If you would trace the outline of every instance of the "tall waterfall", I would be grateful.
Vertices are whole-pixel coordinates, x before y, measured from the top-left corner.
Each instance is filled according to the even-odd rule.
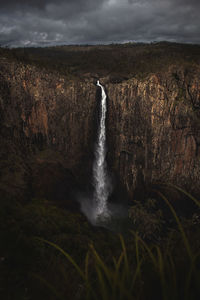
[[[101,89],[101,93],[100,114],[100,118],[98,130],[98,134],[96,146],[95,151],[95,158],[93,168],[93,173],[94,187],[95,189],[93,198],[94,204],[94,218],[96,219],[104,217],[107,218],[109,215],[109,211],[107,205],[107,201],[110,191],[110,184],[109,177],[107,173],[106,154],[106,112],[107,110],[106,95],[104,87],[97,80],[97,84]]]
[[[91,222],[94,225],[102,225],[106,223],[103,221],[109,221],[111,216],[111,211],[108,209],[107,202],[108,197],[111,191],[111,183],[110,178],[107,171],[106,156],[106,113],[107,109],[106,102],[106,95],[104,87],[97,80],[97,84],[101,89],[100,114],[98,127],[97,138],[95,148],[95,156],[93,166],[93,181],[94,191],[92,195],[80,198],[81,208],[83,212]]]

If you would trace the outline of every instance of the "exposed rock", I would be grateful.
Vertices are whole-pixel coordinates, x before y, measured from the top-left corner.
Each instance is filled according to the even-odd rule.
[[[79,182],[83,184],[86,182],[91,171],[93,151],[94,130],[96,103],[96,88],[92,80],[86,79],[82,81],[67,81],[65,77],[61,77],[56,73],[48,73],[32,66],[13,63],[1,63],[0,84],[1,87],[0,98],[1,132],[0,136],[1,140],[1,188],[10,193],[12,189],[8,188],[14,184],[13,189],[13,194],[16,194],[16,186],[23,191],[20,195],[20,197],[24,194],[24,189],[30,189],[26,183],[28,176],[31,186],[34,181],[32,177],[32,167],[41,169],[41,164],[46,164],[51,160],[50,166],[54,169],[52,162],[57,160],[57,156],[62,167],[72,172]],[[20,179],[18,183],[13,183],[15,171],[9,170],[10,164],[12,167],[20,161],[20,172],[16,171],[17,175]],[[38,171],[38,183],[46,178],[39,178],[45,174]],[[49,150],[48,157],[44,154],[42,159],[40,159],[41,153],[46,153],[44,150]],[[46,187],[48,183],[48,175],[46,181]],[[48,184],[54,184],[50,180]],[[23,161],[24,167],[21,166]],[[39,185],[35,184],[34,188]]]
[[[176,183],[193,192],[199,192],[200,164],[200,153],[199,149],[200,129],[200,69],[190,70],[179,69],[172,67],[163,74],[153,74],[144,80],[140,81],[134,78],[119,84],[107,84],[106,87],[109,98],[108,119],[109,161],[112,168],[117,174],[126,187],[130,195],[133,195],[135,188],[139,185],[143,185],[144,182],[149,183],[157,181]]]
[[[0,134],[1,148],[0,154],[1,162],[1,194],[10,193],[21,197],[38,195],[42,197],[48,194],[53,194],[49,198],[56,198],[60,188],[60,181],[63,186],[68,179],[67,190],[76,183],[83,186],[89,182],[92,168],[93,156],[93,149],[96,136],[97,96],[98,90],[95,85],[97,74],[86,74],[81,81],[75,80],[69,80],[55,72],[49,73],[36,67],[19,63],[2,60],[0,64],[0,106],[1,128]],[[153,74],[142,80],[134,78],[126,80],[124,78],[104,77],[101,81],[106,87],[108,98],[107,132],[108,138],[108,160],[110,169],[114,172],[132,198],[136,187],[157,181],[164,181],[176,183],[194,192],[199,192],[200,164],[200,68],[188,69],[173,66],[161,74]],[[55,177],[59,180],[50,180]]]

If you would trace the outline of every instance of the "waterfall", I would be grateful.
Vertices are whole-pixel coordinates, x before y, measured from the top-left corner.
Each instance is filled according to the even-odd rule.
[[[109,221],[111,216],[111,212],[108,208],[107,204],[107,200],[112,188],[110,178],[107,171],[106,156],[106,113],[107,109],[106,102],[106,95],[104,87],[97,80],[97,84],[101,89],[100,114],[97,134],[97,138],[95,146],[94,158],[93,169],[93,183],[94,189],[93,194],[88,197],[81,197],[80,200],[81,208],[83,212],[91,222],[94,225],[99,225],[104,226],[104,221]]]
[[[107,110],[106,95],[104,87],[97,80],[97,85],[101,88],[101,92],[100,115],[100,119],[98,127],[98,134],[97,141],[95,149],[95,158],[93,166],[93,172],[94,188],[95,188],[93,197],[94,205],[94,216],[96,220],[100,217],[101,218],[105,218],[109,217],[109,211],[107,205],[107,201],[110,191],[110,182],[109,177],[107,173],[106,154],[106,112]]]
[[[126,207],[125,205],[117,203],[108,203],[108,198],[112,191],[113,186],[108,172],[106,160],[106,122],[107,102],[107,98],[105,90],[98,80],[97,84],[101,89],[101,96],[99,106],[99,111],[100,115],[99,119],[96,142],[95,146],[93,168],[92,181],[94,189],[92,193],[81,195],[80,198],[81,209],[91,223],[96,226],[103,226],[103,227],[115,230],[119,230],[120,226],[124,226],[123,223],[124,218],[128,219],[128,206]],[[117,223],[113,222],[114,218],[117,218]],[[119,223],[120,218],[123,222]]]

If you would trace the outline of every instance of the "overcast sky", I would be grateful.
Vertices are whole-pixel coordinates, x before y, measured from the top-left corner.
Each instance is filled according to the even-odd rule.
[[[162,40],[191,43],[200,43],[200,0],[104,0],[100,1],[92,0],[0,0],[0,44],[12,46],[36,46],[66,44],[87,44],[121,42],[135,41],[140,42],[161,41]]]

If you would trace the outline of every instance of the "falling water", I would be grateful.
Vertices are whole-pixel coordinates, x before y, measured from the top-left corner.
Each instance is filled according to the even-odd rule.
[[[93,165],[93,181],[94,191],[92,195],[85,196],[81,196],[80,199],[81,208],[83,212],[93,225],[98,226],[102,226],[114,230],[119,230],[120,226],[123,225],[123,221],[128,215],[128,211],[126,206],[124,205],[113,203],[109,203],[109,207],[107,201],[110,194],[112,190],[112,186],[109,174],[108,173],[106,161],[106,114],[107,110],[106,95],[104,87],[97,80],[97,84],[101,89],[100,114],[97,135],[97,139],[95,147],[95,157]],[[118,227],[120,217],[122,221]],[[114,220],[116,217],[117,223]]]
[[[101,93],[100,116],[100,121],[98,130],[98,134],[96,146],[95,151],[95,158],[93,168],[93,173],[94,185],[95,189],[93,198],[94,204],[94,215],[95,219],[101,218],[105,218],[109,217],[109,211],[107,205],[107,201],[110,191],[110,183],[109,178],[107,173],[106,154],[106,113],[107,109],[106,104],[106,95],[104,87],[97,80],[97,84],[101,89]]]
[[[103,86],[97,80],[97,84],[101,89],[100,113],[100,117],[98,126],[97,139],[95,149],[95,157],[93,165],[93,181],[94,191],[92,195],[88,197],[80,197],[81,208],[83,212],[91,222],[94,225],[98,225],[105,226],[105,222],[109,222],[111,216],[111,212],[108,208],[107,201],[112,187],[109,175],[108,177],[106,158],[106,109],[107,111],[106,102],[106,94]]]

